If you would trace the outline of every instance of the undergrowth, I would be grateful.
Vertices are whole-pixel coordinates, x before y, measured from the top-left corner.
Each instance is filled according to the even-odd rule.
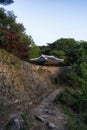
[[[83,100],[83,96],[84,97],[82,93],[78,91],[76,92],[71,92],[70,90],[66,89],[58,95],[57,96],[55,100],[54,99],[54,103],[56,103],[56,104],[60,103],[64,111],[67,116],[67,128],[70,130],[87,130],[87,100]]]

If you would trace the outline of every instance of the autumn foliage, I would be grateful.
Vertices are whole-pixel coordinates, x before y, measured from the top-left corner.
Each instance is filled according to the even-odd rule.
[[[28,58],[28,54],[29,48],[26,44],[20,44],[20,37],[18,36],[17,35],[13,30],[5,28],[6,27],[0,27],[0,48],[2,48],[15,55],[19,57],[20,58],[21,58],[25,60]]]

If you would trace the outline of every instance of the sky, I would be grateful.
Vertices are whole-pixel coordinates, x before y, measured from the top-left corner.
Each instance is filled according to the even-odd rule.
[[[26,29],[26,33],[29,35],[31,35],[34,41],[37,45],[46,45],[46,43],[51,43],[61,38],[73,38],[76,40],[86,40],[87,42],[87,4],[87,0],[14,0],[14,3],[8,6],[1,6],[0,4],[0,7],[4,7],[7,10],[13,11],[14,13],[17,17],[17,19],[16,19],[18,23],[23,23],[23,24]]]

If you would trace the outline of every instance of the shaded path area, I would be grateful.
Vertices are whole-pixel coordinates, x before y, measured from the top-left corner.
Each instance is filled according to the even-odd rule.
[[[63,111],[60,107],[59,105],[55,105],[53,102],[53,101],[57,95],[62,90],[59,88],[55,90],[51,93],[50,93],[48,97],[44,98],[42,102],[35,108],[34,107],[31,111],[31,116],[32,124],[30,130],[50,130],[48,129],[53,130],[66,130],[66,117],[63,112]]]

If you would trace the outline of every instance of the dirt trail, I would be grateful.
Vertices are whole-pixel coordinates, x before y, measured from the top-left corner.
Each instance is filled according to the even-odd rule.
[[[66,121],[67,119],[63,112],[63,111],[60,107],[60,105],[55,105],[53,102],[53,101],[57,95],[58,94],[64,89],[62,88],[63,89],[60,88],[56,89],[52,91],[48,94],[48,96],[45,94],[43,94],[47,96],[43,98],[43,100],[38,104],[40,105],[34,105],[32,109],[32,106],[30,111],[29,109],[29,117],[30,129],[28,130],[67,130],[66,127]],[[15,114],[22,112],[18,110],[17,110],[20,106],[20,108],[24,105],[20,104],[16,104],[16,107],[14,104],[14,107],[11,107],[15,109],[10,110],[9,114],[8,112],[8,116],[6,115],[0,122],[0,130],[1,130],[6,123],[7,121],[8,123],[8,118],[5,117],[11,117],[9,116]]]
[[[61,89],[59,88],[55,90],[51,93],[50,93],[48,97],[44,98],[42,102],[41,100],[41,102],[37,107],[32,109],[31,112],[32,120],[32,124],[30,130],[50,130],[48,129],[53,130],[66,130],[65,123],[66,125],[66,117],[63,112],[63,111],[60,107],[59,105],[54,105],[53,101],[57,95],[59,92],[60,94]]]

